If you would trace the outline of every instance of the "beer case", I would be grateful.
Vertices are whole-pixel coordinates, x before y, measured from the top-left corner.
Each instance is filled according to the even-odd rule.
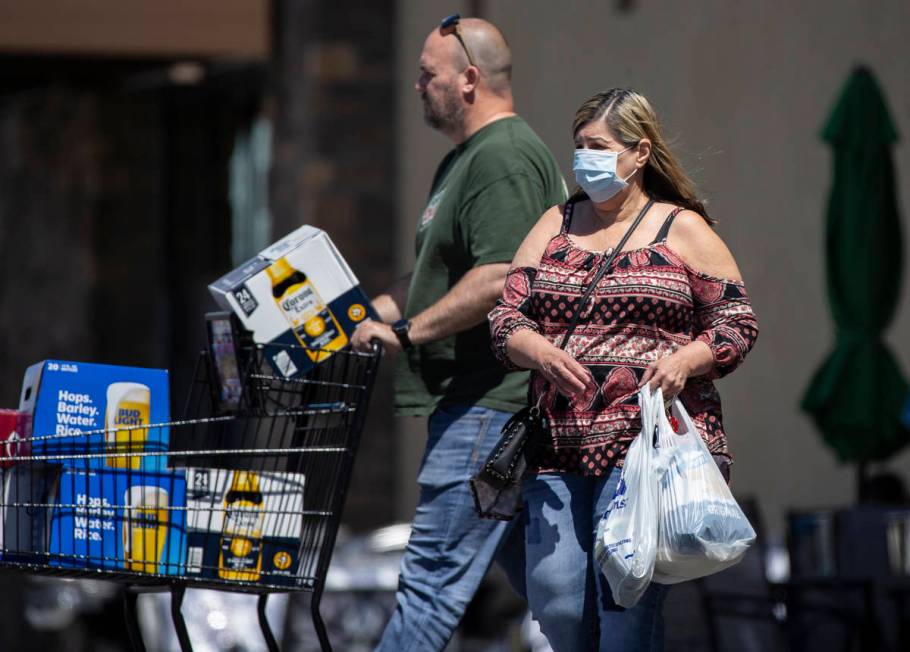
[[[60,471],[60,465],[33,464],[19,465],[0,471],[2,479],[2,504],[0,508],[0,557],[3,561],[33,564],[47,564],[47,558],[51,511],[47,506],[52,503],[57,493]]]
[[[187,576],[285,586],[297,586],[303,505],[304,475],[295,473],[238,471],[206,468],[186,468],[187,501]],[[254,477],[255,490],[261,495],[251,501],[231,501],[232,488],[237,488],[237,474]],[[237,527],[238,517],[246,520],[245,527]]]
[[[337,350],[349,345],[350,338],[358,323],[368,317],[377,318],[375,311],[359,285],[356,277],[325,232],[309,225],[304,225],[264,250],[260,254],[211,284],[209,290],[219,306],[236,314],[244,328],[252,333],[253,342],[264,345],[266,356],[274,369],[281,377],[294,378],[303,374]],[[281,294],[281,284],[289,285],[286,294]],[[324,349],[322,354],[306,349]]]
[[[165,453],[168,449],[169,428],[158,426],[144,429],[141,425],[167,423],[170,415],[168,374],[166,370],[53,360],[47,360],[31,366],[26,370],[18,409],[32,416],[32,456],[51,456],[44,461],[61,464],[69,468],[90,469],[167,470],[166,455],[130,455],[130,453]]]
[[[161,473],[139,471],[89,470],[64,469],[60,475],[59,488],[50,519],[49,565],[62,568],[94,568],[115,571],[149,573],[164,575],[183,575],[186,556],[186,485],[183,473],[178,471]]]

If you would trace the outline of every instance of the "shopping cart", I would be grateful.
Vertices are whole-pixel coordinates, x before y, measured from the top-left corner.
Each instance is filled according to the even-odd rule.
[[[332,650],[319,607],[351,472],[381,352],[377,344],[370,353],[337,350],[301,378],[281,378],[268,363],[264,347],[247,343],[237,349],[235,378],[227,377],[210,350],[200,354],[182,418],[165,423],[62,434],[36,433],[19,441],[20,449],[7,456],[0,513],[3,546],[0,567],[44,575],[110,580],[124,584],[125,615],[133,649],[145,650],[136,612],[139,593],[171,592],[171,616],[182,651],[193,649],[180,608],[188,586],[258,594],[258,619],[269,650],[279,649],[266,617],[268,595],[278,592],[311,591],[311,612],[321,649]],[[329,352],[307,351],[317,361]]]

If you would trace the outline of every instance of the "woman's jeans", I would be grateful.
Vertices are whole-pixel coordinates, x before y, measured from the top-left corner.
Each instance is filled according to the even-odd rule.
[[[522,529],[512,526],[521,519],[508,522],[481,519],[476,513],[468,481],[479,468],[500,438],[501,428],[512,415],[506,412],[479,407],[448,406],[438,408],[429,418],[429,437],[418,477],[420,497],[408,544],[402,560],[396,609],[376,650],[384,652],[434,652],[445,647],[495,556],[517,592],[524,593],[524,549],[520,538]]]
[[[526,545],[526,590],[531,611],[555,652],[585,652],[593,650],[622,652],[651,651],[660,652],[663,648],[663,629],[662,606],[668,587],[652,583],[637,604],[629,610],[619,607],[613,601],[609,586],[594,557],[593,546],[598,522],[611,500],[621,472],[615,468],[608,476],[599,478],[568,474],[548,473],[525,479],[522,493],[527,504]]]

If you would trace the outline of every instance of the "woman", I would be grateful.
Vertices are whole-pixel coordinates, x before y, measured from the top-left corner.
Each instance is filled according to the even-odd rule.
[[[640,430],[637,392],[645,383],[662,389],[665,397],[679,396],[723,470],[730,464],[719,399],[712,381],[735,369],[753,345],[758,327],[734,259],[714,229],[703,204],[665,142],[653,109],[645,98],[632,90],[614,89],[588,99],[576,113],[573,128],[576,150],[573,167],[581,189],[564,205],[553,207],[542,216],[516,253],[502,297],[490,315],[494,346],[501,361],[512,368],[532,369],[531,400],[540,403],[552,430],[522,488],[527,507],[527,592],[531,609],[555,651],[662,649],[663,629],[661,610],[666,588],[653,583],[635,607],[626,611],[616,606],[592,553],[596,525],[612,497],[628,446]],[[589,282],[639,214],[642,218],[591,296],[565,349],[558,348]]]

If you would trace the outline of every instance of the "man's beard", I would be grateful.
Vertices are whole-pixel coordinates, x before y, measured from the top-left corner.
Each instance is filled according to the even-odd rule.
[[[464,110],[455,91],[449,88],[445,88],[441,95],[435,100],[431,99],[430,95],[426,93],[422,95],[424,119],[428,126],[447,134],[456,132],[460,129],[463,122]]]

